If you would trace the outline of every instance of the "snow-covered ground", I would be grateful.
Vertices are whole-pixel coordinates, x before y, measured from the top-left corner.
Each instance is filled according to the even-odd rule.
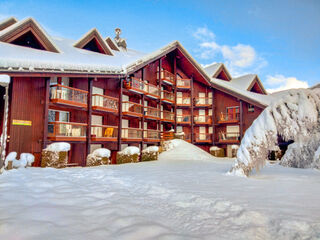
[[[31,168],[6,171],[0,178],[0,239],[12,240],[17,239],[130,239],[284,239],[320,239],[320,170],[287,168],[277,165],[267,165],[260,173],[248,178],[235,177],[224,174],[232,167],[233,159],[224,159],[206,158],[199,150],[198,154],[203,160],[190,160],[193,154],[185,154],[185,160],[177,157],[182,152],[171,150],[159,161],[85,168],[51,169]]]

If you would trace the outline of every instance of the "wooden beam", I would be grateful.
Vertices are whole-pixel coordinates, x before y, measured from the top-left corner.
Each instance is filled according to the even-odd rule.
[[[175,118],[174,125],[174,130],[176,133],[177,127],[176,119],[177,113],[177,81],[176,60],[176,54],[174,57],[173,67],[174,71],[174,95],[175,99],[174,110],[174,120]]]
[[[145,94],[142,94],[142,99],[143,111],[143,115],[141,119],[142,129],[142,143],[140,145],[140,152],[142,152],[144,141],[144,129],[145,113],[145,109],[144,105],[145,101]],[[144,81],[144,68],[142,68],[141,71],[141,79],[143,83]]]
[[[191,143],[194,144],[194,95],[193,97],[194,93],[193,77],[192,75],[191,80]]]
[[[161,98],[162,94],[161,90],[162,88],[161,70],[162,66],[162,58],[160,58],[158,64],[159,69],[158,74],[159,79],[160,95],[159,104],[160,110],[161,112],[161,108],[164,106],[162,106],[162,102]],[[160,116],[159,125],[159,129],[161,132],[161,127],[162,123],[161,118]]]
[[[120,79],[119,94],[119,112],[118,119],[119,117],[118,132],[118,151],[122,150],[121,149],[121,142],[122,126],[122,102],[123,86],[123,78]],[[127,77],[126,75],[125,79]]]
[[[242,140],[243,134],[243,102],[244,101],[240,100],[240,141]]]
[[[88,108],[87,115],[87,128],[86,150],[86,154],[82,162],[82,166],[86,166],[86,159],[89,153],[90,153],[91,141],[91,137],[92,113],[92,94],[93,82],[93,78],[89,78],[88,81],[88,89],[87,104]]]
[[[214,98],[214,89],[212,89],[212,117],[211,115],[212,119],[212,145],[215,145],[215,132],[216,134],[215,125],[215,106],[214,101],[215,103]]]
[[[48,119],[49,103],[50,83],[50,78],[45,78],[45,85],[44,102],[44,112],[43,116],[44,120],[43,131],[43,136],[42,147],[43,149],[46,148],[48,141]]]

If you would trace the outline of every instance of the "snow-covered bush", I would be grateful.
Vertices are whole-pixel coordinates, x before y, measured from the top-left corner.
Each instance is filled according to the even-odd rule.
[[[5,160],[5,168],[12,168],[10,167],[16,168],[24,168],[30,166],[31,166],[34,161],[34,155],[30,153],[24,153],[20,154],[20,160],[17,160],[17,152],[10,152],[7,156]],[[12,165],[10,166],[9,165],[11,161],[12,163]]]
[[[47,146],[47,148],[42,150],[41,167],[47,167],[62,168],[67,166],[68,160],[68,151],[70,151],[71,147],[72,146],[68,143],[64,142],[56,142],[58,143],[53,143]]]
[[[87,161],[86,165],[89,166],[91,166],[106,165],[110,163],[109,160],[111,153],[109,149],[104,148],[101,148],[94,150],[92,153],[87,156]]]
[[[275,148],[277,144],[278,134],[286,141],[292,140],[297,143],[289,148],[283,158],[283,164],[287,166],[295,166],[304,167],[315,166],[311,164],[314,154],[319,144],[316,137],[319,132],[320,120],[319,116],[320,108],[320,89],[300,89],[298,90],[289,90],[281,93],[278,98],[275,98],[253,123],[251,127],[246,132],[239,148],[236,162],[230,174],[240,175],[244,175],[248,176],[253,169],[259,170],[265,163],[267,159],[269,150]]]
[[[150,146],[148,147],[142,151],[141,160],[142,161],[149,161],[158,160],[159,151],[159,147],[157,146]]]
[[[117,164],[128,163],[134,163],[139,162],[140,149],[138,147],[132,146],[128,146],[130,147],[127,147],[123,150],[118,152],[117,155]]]
[[[225,157],[224,150],[223,148],[220,148],[216,146],[212,146],[211,148],[210,146],[210,154],[216,157]]]
[[[35,159],[33,154],[29,153],[21,153],[20,156],[20,161],[22,161],[25,165],[26,166],[32,166],[33,161],[34,163],[34,159]]]

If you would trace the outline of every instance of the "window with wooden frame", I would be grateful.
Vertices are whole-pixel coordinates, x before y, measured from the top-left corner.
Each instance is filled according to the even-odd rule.
[[[248,104],[248,112],[254,112],[254,105],[250,104]]]

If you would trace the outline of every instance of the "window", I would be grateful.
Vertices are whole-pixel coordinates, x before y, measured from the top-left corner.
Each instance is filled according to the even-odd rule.
[[[254,105],[249,104],[248,107],[248,112],[254,112]]]
[[[68,112],[63,111],[53,110],[50,109],[48,112],[48,133],[53,133],[54,131],[54,125],[49,123],[53,122],[69,122],[70,120],[70,113]]]

